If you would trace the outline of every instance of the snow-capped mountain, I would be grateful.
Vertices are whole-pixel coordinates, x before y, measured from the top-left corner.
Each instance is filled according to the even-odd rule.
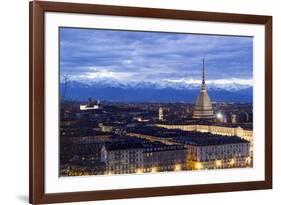
[[[135,82],[133,81],[125,83],[118,81],[105,80],[101,81],[86,81],[82,82],[76,81],[71,81],[67,83],[68,88],[67,89],[66,98],[74,100],[85,100],[89,98],[112,101],[118,101],[157,102],[194,102],[201,86],[200,81],[196,82],[187,83],[183,81],[175,82],[171,81],[147,82]],[[213,81],[207,82],[207,89],[212,101],[239,102],[252,102],[252,94],[253,90],[251,85],[243,83],[224,83]],[[61,89],[66,85],[61,82]]]
[[[194,89],[196,90],[200,88],[202,82],[198,81],[189,82],[183,81],[175,81],[163,80],[156,82],[145,81],[141,82],[134,81],[126,82],[120,82],[120,81],[104,79],[105,80],[93,81],[83,81],[85,82],[77,81],[71,81],[68,86],[74,87],[79,86],[77,87],[82,87],[89,88],[87,87],[103,88],[115,88],[130,89],[134,88],[135,89],[140,88],[163,89],[174,89],[178,90],[187,89]],[[208,82],[207,80],[206,85],[207,83],[207,89],[210,90],[219,90],[232,91],[236,91],[244,89],[251,88],[252,86],[251,84],[241,83],[233,81],[232,81],[221,83],[221,81],[212,81]]]

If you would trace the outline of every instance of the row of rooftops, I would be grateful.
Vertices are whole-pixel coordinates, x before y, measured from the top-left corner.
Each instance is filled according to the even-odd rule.
[[[145,152],[155,152],[159,151],[178,150],[183,150],[185,149],[184,145],[169,145],[159,142],[149,142],[144,140],[142,141],[138,141],[132,142],[128,141],[118,142],[109,142],[104,145],[106,149],[106,150],[111,151],[129,149],[141,149]]]
[[[172,140],[173,141],[181,144],[168,145],[160,142],[140,142],[132,141],[134,142],[127,141],[117,142],[119,141],[113,142],[109,142],[105,143],[105,147],[108,151],[132,149],[143,149],[144,151],[151,152],[161,151],[176,150],[181,150],[185,149],[184,145],[203,146],[224,145],[235,144],[246,143],[250,143],[247,141],[234,136],[230,136],[223,138],[221,135],[220,137],[216,136],[210,136],[206,137],[206,135],[200,137],[196,136],[188,137],[177,137]]]
[[[245,143],[249,143],[249,142],[236,136],[227,136],[217,135],[205,132],[185,131],[177,129],[166,129],[161,127],[140,125],[141,126],[131,127],[126,131],[135,134],[146,135],[156,137],[169,140],[176,143],[183,144],[181,145],[167,145],[161,142],[153,142],[135,137],[128,136],[125,134],[120,135],[120,134],[109,133],[105,135],[103,132],[96,132],[97,135],[83,139],[83,138],[77,141],[80,144],[85,144],[100,143],[105,144],[106,148],[111,150],[116,149],[131,149],[144,148],[153,150],[157,148],[166,149],[179,149],[185,145],[204,146],[217,145],[230,144]]]
[[[252,130],[253,128],[253,124],[251,123],[246,123],[248,124],[243,123],[239,123],[235,124],[231,123],[227,123],[213,122],[201,120],[190,120],[192,121],[184,122],[184,121],[181,123],[178,122],[177,124],[166,122],[160,122],[157,124],[168,125],[202,125],[213,126],[228,127],[235,128],[240,127],[247,130]]]
[[[185,144],[191,144],[200,146],[215,145],[227,144],[244,143],[250,143],[246,140],[242,139],[237,136],[226,136],[213,134],[205,132],[185,131],[177,129],[167,129],[159,127],[152,127],[145,126],[147,127],[141,127],[134,129],[136,130],[131,130],[131,132],[137,134],[153,136],[161,138],[171,138],[171,140],[175,142],[179,142]]]
[[[248,141],[240,138],[236,136],[212,136],[208,135],[208,133],[204,133],[204,135],[201,135],[191,134],[187,137],[184,136],[178,137],[173,138],[172,141],[184,144],[198,146],[204,146],[221,145],[234,144],[245,143],[249,143]]]
[[[202,125],[215,126],[228,127],[235,128],[240,127],[247,130],[253,130],[253,124],[251,123],[239,123],[235,124],[231,123],[227,123],[213,122],[212,120],[200,119],[195,119],[192,118],[188,119],[182,119],[175,122],[173,121],[166,120],[165,122],[159,121],[151,121],[148,123],[156,123],[166,125]],[[136,124],[140,124],[140,122],[136,122],[136,121],[133,122],[129,120],[130,121],[119,121],[115,120],[114,122],[110,121],[104,121],[102,122],[104,126],[121,127],[128,127],[133,126]],[[142,124],[148,124],[147,122],[145,123],[142,122]]]
[[[127,140],[119,141],[118,140],[110,142],[105,143],[105,147],[109,150],[128,149],[146,149],[152,151],[162,150],[177,149],[184,149],[184,145],[204,146],[221,145],[235,144],[244,143],[249,143],[248,141],[240,138],[236,136],[227,136],[217,135],[209,133],[196,132],[192,131],[184,131],[176,129],[168,129],[157,127],[149,127],[145,126],[143,127],[139,127],[134,130],[130,131],[135,134],[145,135],[162,138],[167,138],[173,142],[177,143],[179,144],[169,145],[156,141],[152,142],[147,140],[133,137],[127,137]],[[126,139],[126,137],[123,138]]]

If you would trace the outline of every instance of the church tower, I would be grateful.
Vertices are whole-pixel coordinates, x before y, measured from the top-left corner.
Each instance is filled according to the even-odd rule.
[[[162,107],[159,108],[158,118],[161,122],[162,121],[164,120],[164,116],[163,109]]]
[[[210,119],[214,118],[214,116],[211,101],[206,89],[205,76],[205,63],[203,58],[202,76],[202,78],[201,89],[199,94],[197,97],[195,105],[193,114],[193,118],[202,119]]]

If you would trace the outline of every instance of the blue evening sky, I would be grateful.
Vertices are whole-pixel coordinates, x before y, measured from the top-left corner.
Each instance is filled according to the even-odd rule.
[[[248,37],[208,35],[148,32],[119,31],[109,30],[66,28],[60,28],[60,68],[61,76],[68,76],[70,79],[80,81],[118,81],[123,83],[138,82],[182,82],[187,83],[200,82],[201,78],[202,58],[205,58],[206,77],[208,81],[223,83],[235,83],[252,84],[253,38]]]

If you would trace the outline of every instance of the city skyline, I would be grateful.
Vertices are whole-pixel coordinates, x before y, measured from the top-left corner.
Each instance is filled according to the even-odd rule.
[[[240,168],[249,168],[253,166],[253,118],[252,95],[252,37],[243,37],[145,32],[117,31],[108,30],[60,28],[60,74],[61,78],[60,119],[60,176],[106,175],[123,174],[134,174],[179,171],[208,170]]]

